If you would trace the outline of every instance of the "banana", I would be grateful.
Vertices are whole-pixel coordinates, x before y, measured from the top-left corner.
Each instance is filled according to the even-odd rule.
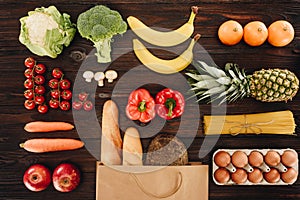
[[[193,22],[198,11],[198,7],[192,5],[191,10],[192,10],[188,21],[176,30],[165,32],[163,32],[152,29],[146,25],[138,19],[132,16],[127,17],[127,21],[130,27],[135,34],[145,41],[151,44],[164,47],[174,46],[179,44],[187,40],[193,34],[194,28]]]
[[[153,71],[163,74],[172,74],[180,71],[184,69],[192,62],[193,56],[193,48],[195,44],[196,44],[200,37],[200,34],[197,34],[191,41],[188,47],[182,54],[175,58],[170,60],[167,60],[161,59],[155,56],[137,39],[133,39],[133,49],[138,59],[147,67]]]

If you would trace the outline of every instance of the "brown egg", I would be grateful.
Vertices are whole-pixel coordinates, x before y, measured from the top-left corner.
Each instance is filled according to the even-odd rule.
[[[233,165],[237,167],[241,168],[245,167],[248,163],[248,158],[246,154],[244,152],[240,151],[235,151],[232,156],[231,158],[232,162]]]
[[[217,166],[221,167],[225,167],[229,165],[231,161],[231,158],[229,153],[224,151],[220,151],[216,153],[214,157],[214,161]]]
[[[263,179],[263,175],[260,169],[256,168],[254,168],[253,172],[249,173],[248,174],[248,180],[253,183],[260,183]]]
[[[256,151],[252,151],[249,155],[248,158],[250,166],[251,165],[255,167],[260,167],[263,163],[264,162],[263,159],[264,159],[262,154],[260,152]]]
[[[282,180],[286,183],[294,183],[297,179],[298,174],[296,170],[293,168],[288,168],[287,172],[282,173],[281,176]]]
[[[240,168],[236,169],[236,172],[232,173],[231,176],[232,181],[238,184],[241,184],[246,182],[247,180],[247,172],[243,169]]]
[[[284,165],[290,167],[292,167],[296,165],[298,161],[298,157],[297,153],[291,150],[285,150],[281,157],[281,160]]]
[[[230,174],[227,169],[223,168],[218,168],[214,173],[214,177],[217,182],[222,183],[220,184],[227,183],[230,179]]]
[[[268,172],[264,173],[264,177],[267,182],[272,183],[277,183],[280,179],[280,174],[277,169],[273,168],[270,168],[272,169]]]
[[[264,158],[265,159],[265,163],[270,166],[276,166],[280,163],[281,159],[279,153],[275,151],[271,150],[269,151],[268,151]]]

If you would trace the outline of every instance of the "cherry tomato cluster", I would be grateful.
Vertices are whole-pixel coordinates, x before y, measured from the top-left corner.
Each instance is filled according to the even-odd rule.
[[[60,68],[54,68],[52,71],[52,78],[53,79],[49,80],[48,85],[51,89],[50,94],[51,98],[49,102],[49,106],[54,109],[60,108],[60,109],[65,111],[69,110],[71,106],[70,101],[72,98],[72,93],[70,89],[71,85],[71,83],[68,79],[64,78],[64,74]]]
[[[30,110],[34,109],[37,105],[37,108],[38,112],[42,113],[46,113],[48,111],[48,107],[45,103],[45,88],[43,85],[45,82],[45,78],[43,74],[46,72],[46,68],[44,64],[38,63],[37,63],[33,58],[29,57],[25,59],[24,64],[27,67],[23,75],[27,78],[24,83],[24,87],[27,89],[24,91],[24,95],[26,99],[24,103],[25,108],[29,110]]]
[[[92,101],[88,100],[89,94],[85,92],[80,92],[82,93],[78,94],[78,99],[74,100],[72,104],[73,109],[77,110],[81,110],[82,108],[86,111],[91,111],[93,109],[93,105]]]

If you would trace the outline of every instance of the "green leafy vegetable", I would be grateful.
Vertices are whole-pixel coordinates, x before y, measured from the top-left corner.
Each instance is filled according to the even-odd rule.
[[[77,21],[77,27],[79,32],[82,37],[88,39],[93,42],[95,47],[97,51],[96,55],[99,63],[107,63],[111,62],[111,54],[110,56],[112,38],[114,35],[121,34],[125,33],[127,29],[127,23],[123,20],[121,15],[117,11],[109,9],[108,7],[101,5],[97,5],[86,11],[80,14]]]
[[[19,37],[19,41],[23,44],[33,53],[40,56],[48,56],[52,58],[56,58],[58,54],[62,52],[64,46],[68,46],[74,37],[76,30],[76,25],[70,21],[70,16],[65,13],[61,14],[54,5],[47,8],[41,7],[42,8],[37,8],[33,11],[29,11],[27,16],[20,18],[21,25],[21,29]]]

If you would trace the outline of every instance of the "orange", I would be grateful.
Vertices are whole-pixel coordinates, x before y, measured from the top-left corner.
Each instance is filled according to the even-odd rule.
[[[283,20],[279,20],[274,22],[269,26],[268,31],[269,32],[268,41],[271,45],[278,47],[282,47],[288,45],[294,38],[294,29],[292,25],[287,21]]]
[[[268,30],[264,23],[259,21],[252,21],[245,25],[244,30],[244,40],[248,45],[253,46],[259,46],[261,45],[267,40],[268,36]]]
[[[243,29],[241,25],[236,21],[232,20],[231,20],[224,22],[219,28],[218,32],[218,36],[220,40],[223,44],[231,46],[236,44],[240,42],[243,36]]]

